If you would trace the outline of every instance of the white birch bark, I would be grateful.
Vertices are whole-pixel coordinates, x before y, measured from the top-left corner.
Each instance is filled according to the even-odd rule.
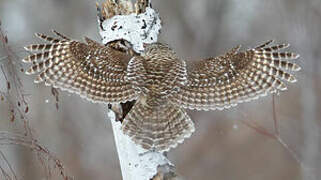
[[[157,180],[166,179],[177,179],[177,176],[175,172],[174,167],[164,154],[159,152],[149,152],[133,142],[129,137],[122,132],[121,127],[121,122],[116,121],[117,115],[113,110],[109,109],[107,113],[108,118],[111,122],[113,130],[115,142],[119,159],[123,180],[148,180],[153,179]],[[135,52],[140,53],[144,50],[143,43],[152,43],[157,42],[158,37],[161,27],[161,21],[157,12],[153,9],[147,6],[145,13],[138,14],[134,13],[127,15],[117,15],[100,22],[100,18],[98,18],[99,24],[99,31],[102,38],[102,43],[107,44],[113,41],[122,39],[128,41]]]
[[[111,122],[113,130],[115,142],[118,154],[123,180],[149,180],[153,178],[158,172],[158,168],[166,166],[172,166],[171,162],[166,158],[164,154],[157,152],[148,152],[135,143],[126,135],[122,133],[121,127],[121,123],[116,121],[116,115],[112,110],[108,110],[107,115]]]

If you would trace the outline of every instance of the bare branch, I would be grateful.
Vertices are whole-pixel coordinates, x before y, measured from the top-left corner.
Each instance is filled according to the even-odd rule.
[[[0,149],[0,157],[4,160],[5,164],[6,164],[11,172],[11,173],[13,176],[13,178],[11,179],[18,180],[17,176],[11,165],[2,151]],[[5,170],[0,167],[2,170],[3,171]],[[3,173],[4,177],[6,173]],[[8,173],[7,175],[9,175]]]
[[[27,115],[29,111],[29,105],[26,98],[29,95],[24,92],[24,88],[21,80],[19,76],[19,72],[23,72],[24,70],[22,65],[20,61],[21,57],[17,56],[8,43],[8,36],[4,33],[0,23],[0,41],[2,45],[5,55],[1,60],[0,71],[0,75],[2,74],[6,82],[6,91],[0,91],[0,97],[1,101],[6,101],[10,109],[11,116],[9,121],[14,121],[19,120],[18,122],[23,124],[23,128],[24,132],[20,134],[5,132],[0,132],[0,146],[7,145],[17,145],[27,147],[36,154],[39,161],[44,168],[46,172],[47,177],[51,177],[51,172],[50,163],[54,164],[55,168],[57,168],[62,178],[66,180],[72,179],[65,171],[64,167],[60,160],[56,157],[45,147],[39,143],[31,126],[30,121]],[[58,109],[59,94],[57,90],[52,89],[52,94],[56,100],[56,108]],[[4,159],[10,170],[14,175],[14,179],[18,179],[8,161],[5,157],[3,153],[1,153],[2,159]],[[0,171],[5,178],[7,178],[7,174],[4,169],[0,166]]]

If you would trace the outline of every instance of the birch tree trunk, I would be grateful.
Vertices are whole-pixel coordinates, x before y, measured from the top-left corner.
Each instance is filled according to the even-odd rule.
[[[134,7],[130,0],[122,0],[116,1],[112,0],[108,0],[101,5],[101,8],[97,3],[98,17],[98,25],[100,34],[102,38],[102,42],[106,45],[110,43],[116,43],[118,48],[119,47],[126,49],[132,49],[137,53],[144,51],[143,44],[146,43],[152,43],[157,42],[158,37],[161,27],[161,22],[157,12],[151,8],[150,2],[147,0],[138,0]],[[107,116],[111,122],[112,126],[122,174],[123,180],[168,180],[181,179],[175,172],[175,168],[171,162],[167,158],[165,154],[158,152],[147,151],[135,143],[126,135],[122,132],[121,127],[122,125],[118,118],[123,116],[123,112],[127,112],[119,105],[113,105],[112,109],[108,109]],[[131,47],[128,47],[124,42],[119,40],[125,40],[131,43]]]

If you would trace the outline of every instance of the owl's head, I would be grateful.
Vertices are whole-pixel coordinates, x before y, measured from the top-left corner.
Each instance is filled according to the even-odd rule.
[[[142,56],[148,59],[151,58],[175,58],[176,60],[177,56],[174,50],[169,47],[168,45],[160,43],[153,43],[151,44],[144,44],[144,49],[145,49],[143,53],[142,52]]]

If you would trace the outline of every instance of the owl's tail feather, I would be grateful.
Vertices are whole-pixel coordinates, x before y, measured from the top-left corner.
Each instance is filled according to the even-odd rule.
[[[123,122],[122,129],[125,134],[129,135],[132,140],[136,143],[140,145],[145,149],[150,150],[161,152],[167,151],[172,148],[176,147],[178,143],[182,143],[184,139],[190,137],[194,130],[194,125],[192,121],[185,111],[179,107],[170,103],[166,102],[157,105],[156,106],[154,102],[152,106],[145,102],[151,99],[147,98],[140,98],[125,118]]]

